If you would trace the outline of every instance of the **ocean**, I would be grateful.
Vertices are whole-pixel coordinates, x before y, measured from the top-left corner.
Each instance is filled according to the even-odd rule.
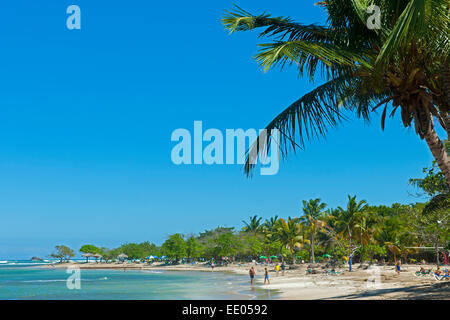
[[[0,300],[95,300],[99,299],[114,300],[177,300],[181,299],[192,300],[199,299],[203,300],[270,299],[276,298],[278,292],[271,290],[263,289],[257,285],[251,288],[247,276],[218,272],[191,272],[140,270],[111,270],[107,269],[99,270],[80,270],[79,290],[74,286],[75,282],[67,279],[76,274],[69,273],[64,269],[41,267],[50,261],[36,262],[25,260],[5,260],[0,262]]]

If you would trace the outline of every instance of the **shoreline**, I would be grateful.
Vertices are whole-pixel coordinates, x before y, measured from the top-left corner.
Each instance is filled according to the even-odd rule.
[[[365,270],[356,266],[350,273],[344,268],[335,269],[341,274],[335,275],[315,274],[306,274],[307,264],[297,265],[295,269],[287,269],[283,277],[281,272],[277,275],[272,266],[268,266],[271,284],[263,285],[263,277],[265,265],[255,265],[257,284],[253,286],[259,289],[272,290],[277,292],[276,300],[361,300],[436,299],[450,300],[450,280],[437,281],[432,277],[417,277],[413,275],[420,267],[436,269],[434,265],[403,265],[400,274],[395,273],[394,266],[382,266]],[[68,263],[40,266],[36,267],[54,269],[77,267],[81,269],[102,269],[109,270],[113,269],[140,270],[173,271],[189,271],[231,273],[239,275],[248,275],[248,270],[252,264],[234,264],[224,267],[216,266],[212,272],[210,267],[201,264],[191,265],[151,265],[139,263],[107,263]],[[316,268],[317,272],[321,272],[321,268]]]

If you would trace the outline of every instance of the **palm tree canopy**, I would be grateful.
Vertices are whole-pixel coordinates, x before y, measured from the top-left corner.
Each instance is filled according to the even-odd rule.
[[[242,221],[244,224],[243,231],[248,232],[252,232],[256,233],[261,231],[262,229],[262,227],[261,222],[262,218],[257,216],[258,215],[253,215],[255,216],[250,217],[249,222],[243,221]]]
[[[422,140],[434,126],[433,116],[443,128],[450,132],[450,98],[445,95],[442,68],[449,63],[450,41],[450,5],[448,0],[381,0],[376,2],[381,9],[381,30],[367,28],[367,11],[375,2],[371,0],[327,0],[316,3],[327,11],[328,18],[326,26],[300,24],[287,17],[273,17],[268,14],[254,15],[237,7],[232,11],[226,12],[222,20],[223,24],[231,33],[261,28],[260,37],[270,38],[271,42],[262,44],[255,58],[264,70],[278,66],[293,65],[297,67],[300,75],[313,80],[319,71],[325,82],[293,103],[266,126],[268,134],[258,138],[248,151],[244,170],[250,177],[257,156],[264,156],[269,150],[274,131],[278,129],[281,134],[277,143],[284,159],[290,151],[304,147],[305,141],[324,137],[330,129],[339,125],[345,118],[345,112],[352,112],[369,121],[371,112],[382,106],[381,126],[384,130],[386,116],[394,117],[398,110],[405,127],[413,127]],[[437,159],[450,185],[450,162],[441,152],[431,150],[436,159],[443,156],[443,160]],[[442,148],[436,143],[435,148]],[[392,110],[388,112],[389,105]]]

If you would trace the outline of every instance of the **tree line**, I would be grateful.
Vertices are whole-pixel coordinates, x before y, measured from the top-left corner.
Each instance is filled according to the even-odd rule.
[[[423,170],[426,176],[420,179],[410,179],[410,184],[418,188],[419,195],[427,195],[432,199],[427,202],[406,205],[400,204],[373,206],[355,196],[348,196],[345,207],[329,208],[320,198],[303,200],[297,216],[284,218],[276,215],[263,221],[262,217],[255,215],[243,222],[243,227],[237,230],[233,227],[220,227],[202,232],[196,235],[171,234],[161,246],[149,242],[135,243],[126,243],[113,249],[87,244],[82,246],[79,251],[92,257],[107,262],[114,260],[122,255],[131,260],[144,260],[151,256],[176,262],[181,261],[207,260],[224,261],[249,261],[265,257],[271,257],[295,264],[300,259],[314,263],[325,258],[334,262],[345,261],[350,256],[361,263],[371,263],[378,259],[394,260],[401,258],[406,262],[413,262],[424,259],[434,259],[438,265],[446,258],[450,248],[450,198],[445,178],[434,163],[432,167]],[[60,259],[61,262],[75,256],[74,251],[66,246],[56,246],[56,251],[51,257]]]

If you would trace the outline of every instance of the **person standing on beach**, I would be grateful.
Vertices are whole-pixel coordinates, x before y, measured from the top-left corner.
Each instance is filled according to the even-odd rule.
[[[283,260],[281,267],[282,272],[282,276],[286,275],[285,274],[285,265]]]
[[[256,273],[253,266],[252,266],[249,271],[249,275],[251,280],[251,285],[253,285],[253,283],[254,277]]]
[[[280,265],[277,263],[275,267],[275,269],[277,276],[279,275]]]
[[[397,274],[400,274],[400,270],[401,260],[400,259],[398,260],[397,261],[395,265],[396,265],[396,270]]]
[[[352,255],[349,255],[349,263],[348,261],[349,265],[349,272],[353,271],[352,270]]]
[[[268,269],[267,266],[265,269],[264,279],[264,283],[265,285],[267,280],[268,284],[270,284]]]

